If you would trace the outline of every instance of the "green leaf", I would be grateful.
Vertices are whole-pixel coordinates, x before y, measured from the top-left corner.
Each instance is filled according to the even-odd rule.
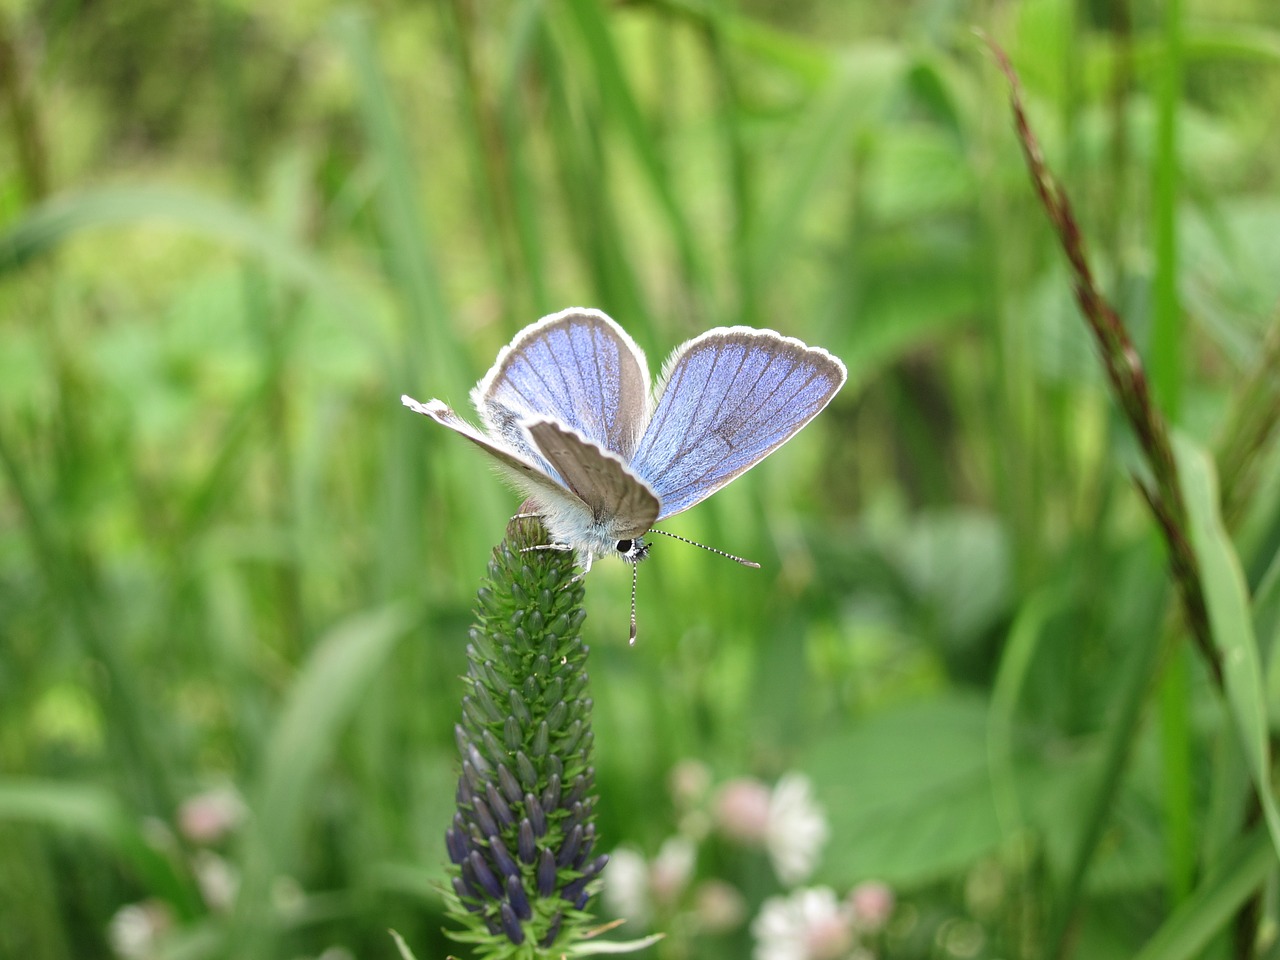
[[[998,845],[1002,837],[990,786],[986,736],[988,706],[979,699],[954,696],[881,713],[854,729],[826,739],[806,754],[801,767],[810,773],[831,822],[833,839],[823,858],[829,869],[838,869],[840,883],[871,876],[902,885],[938,878],[969,864]]]
[[[402,960],[416,960],[415,956],[402,936],[395,929],[391,929],[387,931],[395,943]]]
[[[574,945],[566,951],[565,956],[619,955],[639,951],[658,942],[664,938],[665,934],[653,934],[640,939],[629,941],[587,941]]]
[[[1238,557],[1221,519],[1216,473],[1210,455],[1184,436],[1174,435],[1174,448],[1190,529],[1190,540],[1198,561],[1213,642],[1219,656],[1228,708],[1237,730],[1274,847],[1280,853],[1280,812],[1271,791],[1270,762],[1265,700],[1261,668],[1245,576]]]

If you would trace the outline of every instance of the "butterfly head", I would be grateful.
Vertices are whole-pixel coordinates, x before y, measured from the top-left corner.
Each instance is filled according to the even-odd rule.
[[[650,547],[643,539],[638,538],[621,539],[616,542],[615,549],[618,556],[623,560],[630,563],[637,563],[647,557]]]

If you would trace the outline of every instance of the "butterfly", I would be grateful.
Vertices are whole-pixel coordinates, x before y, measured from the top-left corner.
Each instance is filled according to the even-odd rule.
[[[644,538],[656,523],[692,507],[764,459],[794,435],[826,406],[847,380],[845,364],[825,350],[775,332],[740,326],[714,328],[684,343],[671,354],[652,393],[645,354],[619,324],[597,309],[571,308],[538,320],[518,333],[470,395],[484,427],[479,431],[438,399],[423,404],[406,395],[404,405],[453,430],[485,451],[510,481],[536,505],[556,549],[574,550],[585,575],[595,558],[612,554],[634,563],[648,555]]]

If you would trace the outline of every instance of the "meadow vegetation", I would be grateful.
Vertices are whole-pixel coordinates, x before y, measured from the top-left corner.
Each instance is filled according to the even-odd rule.
[[[1272,796],[1272,733],[1280,722],[1280,242],[1280,9],[1267,0],[1029,0],[891,3],[754,0],[533,0],[272,4],[12,0],[0,6],[0,422],[0,958],[393,958],[392,927],[421,959],[468,954],[444,936],[445,831],[453,814],[467,628],[488,558],[518,504],[471,448],[400,406],[402,392],[467,408],[466,393],[519,328],[567,305],[600,307],[629,330],[656,366],[675,345],[714,325],[766,326],[828,348],[849,366],[849,384],[784,451],[666,528],[761,563],[755,571],[664,539],[639,570],[639,643],[627,647],[630,570],[604,560],[585,582],[600,851],[616,851],[597,912],[630,917],[617,937],[667,933],[642,958],[759,958],[1227,958],[1277,956],[1280,823]],[[1078,281],[1028,172],[1004,74],[976,28],[1007,51],[1046,164],[1067,194],[1097,286],[1129,336],[1172,459],[1154,459],[1125,396],[1078,305]],[[793,916],[835,916],[840,936],[784,952]]]

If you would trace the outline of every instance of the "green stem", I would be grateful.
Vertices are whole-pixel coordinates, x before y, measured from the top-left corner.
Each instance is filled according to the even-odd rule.
[[[1155,260],[1153,299],[1153,335],[1151,347],[1151,383],[1156,402],[1171,421],[1178,417],[1184,361],[1183,325],[1177,290],[1177,240],[1176,223],[1178,199],[1177,115],[1180,108],[1182,32],[1181,0],[1165,0],[1165,51],[1158,90],[1155,150],[1155,167],[1153,173],[1153,240]]]

